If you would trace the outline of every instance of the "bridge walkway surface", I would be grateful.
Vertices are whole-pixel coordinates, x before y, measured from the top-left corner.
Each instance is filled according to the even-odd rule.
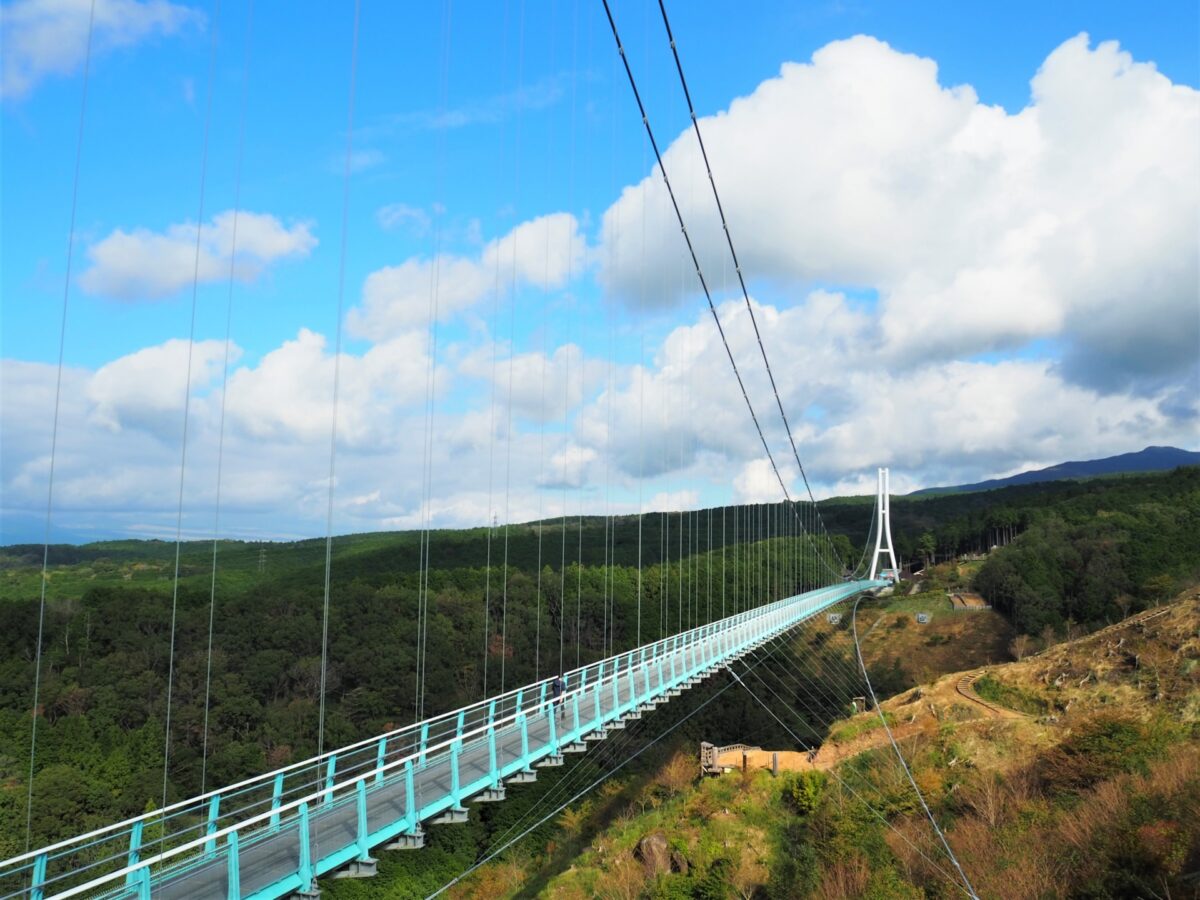
[[[672,698],[753,649],[834,604],[885,583],[858,581],[834,585],[771,603],[565,673],[566,691],[557,709],[542,682],[274,772],[0,863],[0,897],[199,898],[264,900],[308,891],[316,877],[347,868],[364,875],[372,871],[371,849],[415,848],[422,845],[422,823],[465,821],[467,800],[503,800],[505,783],[533,781],[536,766],[561,765],[564,753],[576,752]],[[165,836],[146,839],[151,829]]]

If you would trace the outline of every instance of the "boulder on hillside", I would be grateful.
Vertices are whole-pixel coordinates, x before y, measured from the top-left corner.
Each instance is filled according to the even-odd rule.
[[[649,834],[642,838],[637,845],[636,855],[642,862],[648,877],[652,878],[671,871],[672,861],[668,840],[660,830]]]
[[[683,875],[687,875],[689,871],[689,865],[687,859],[680,850],[672,850],[670,856],[670,863],[672,871]]]

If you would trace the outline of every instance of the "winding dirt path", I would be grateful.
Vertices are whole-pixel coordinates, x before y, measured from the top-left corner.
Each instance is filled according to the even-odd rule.
[[[973,686],[975,681],[985,673],[982,669],[962,675],[956,684],[956,691],[963,697],[982,708],[988,715],[999,718],[1028,718],[1026,715],[1017,711],[991,703],[978,695]]]

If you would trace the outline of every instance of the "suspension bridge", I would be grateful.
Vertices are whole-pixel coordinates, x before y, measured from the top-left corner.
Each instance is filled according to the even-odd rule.
[[[463,823],[470,814],[468,803],[505,802],[507,786],[533,782],[541,769],[563,766],[566,755],[583,753],[683,695],[686,691],[841,604],[890,585],[898,570],[891,539],[886,469],[880,471],[875,513],[859,565],[851,568],[838,555],[820,517],[755,316],[664,5],[659,9],[721,226],[780,423],[774,441],[742,375],[748,361],[736,358],[690,235],[611,9],[603,2],[607,22],[661,179],[674,211],[699,290],[703,293],[755,434],[781,492],[783,512],[761,537],[792,539],[784,577],[762,579],[761,594],[742,610],[563,672],[565,690],[557,698],[543,679],[351,744],[246,779],[43,847],[36,847],[0,863],[0,896],[7,898],[268,898],[317,895],[317,879],[330,874],[371,877],[379,850],[422,851],[427,826]],[[806,496],[793,499],[784,473],[786,456],[793,459]],[[425,581],[418,616],[423,626],[431,598]],[[328,622],[330,556],[326,554],[325,615]],[[777,459],[778,436],[786,436],[784,459]],[[321,686],[323,730],[325,676],[323,644]],[[422,631],[417,658],[428,652]],[[428,559],[427,531],[420,553]],[[330,492],[335,478],[330,450]]]
[[[566,754],[586,752],[589,746],[674,698],[764,644],[849,597],[889,585],[888,579],[848,581],[780,600],[565,673],[566,690],[556,703],[543,681],[245,781],[6,861],[0,871],[0,886],[21,879],[27,887],[4,896],[54,897],[275,898],[308,892],[317,877],[340,870],[360,876],[373,873],[373,849],[420,849],[425,823],[452,824],[467,819],[466,801],[503,802],[506,784],[534,781],[539,767],[562,766]],[[150,826],[160,835],[147,842]]]

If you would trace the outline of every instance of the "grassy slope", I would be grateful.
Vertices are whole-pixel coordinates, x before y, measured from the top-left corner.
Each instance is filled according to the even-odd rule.
[[[1017,662],[990,666],[987,673],[1005,697],[1035,699],[1046,716],[998,717],[964,699],[955,689],[960,675],[950,673],[884,703],[922,788],[981,897],[1110,896],[1194,896],[1197,885],[1184,875],[1200,868],[1200,740],[1200,595],[1194,590],[1171,604]],[[886,828],[833,777],[806,774],[774,778],[765,772],[697,780],[691,754],[682,754],[642,780],[640,790],[593,837],[585,834],[589,806],[561,817],[557,841],[580,850],[567,866],[560,859],[551,878],[537,877],[543,861],[529,851],[483,869],[456,890],[459,896],[751,897],[947,897],[961,895],[931,863],[949,869],[889,752],[877,739],[873,748],[837,765],[837,777],[872,799],[894,828]],[[648,882],[635,850],[640,839],[661,831],[676,854],[677,870]],[[844,740],[872,741],[869,713],[834,727]],[[898,612],[880,616],[885,633]],[[609,791],[630,793],[631,779]],[[407,896],[398,886],[388,896]]]
[[[676,851],[689,854],[690,865],[719,879],[752,880],[771,872],[783,850],[776,827],[784,808],[778,784],[764,773],[745,779],[714,779],[695,784],[697,732],[672,736],[645,767],[636,763],[552,821],[499,862],[490,863],[454,892],[469,897],[532,896],[638,896],[628,886],[646,881],[630,849],[645,834],[660,829],[671,835]],[[864,642],[868,666],[886,670],[887,679],[909,688],[927,675],[1007,660],[1008,625],[992,612],[952,613],[943,591],[930,594],[898,597],[860,611],[860,622],[867,630],[878,619],[879,625]],[[436,858],[426,861],[411,853],[380,853],[380,876],[365,882],[332,881],[324,885],[334,899],[422,897],[471,863],[470,836],[458,826],[427,829]],[[860,717],[842,724],[838,739],[848,743],[878,727],[878,719]],[[844,652],[849,648],[848,614],[839,629],[818,621],[813,629],[834,637]],[[724,698],[729,706],[713,715],[732,718],[738,706],[759,712],[735,687]],[[529,789],[510,789],[507,803],[480,809],[485,817],[519,815],[505,808]],[[584,863],[590,859],[609,861],[627,886],[615,890],[607,862],[597,868]],[[730,733],[729,738],[761,743],[763,738],[753,731]],[[916,626],[914,611],[931,611],[932,622]],[[695,831],[706,823],[716,830],[711,834]],[[935,652],[925,649],[930,638],[938,645]],[[714,740],[713,732],[701,729],[700,736]],[[538,781],[559,777],[553,769]],[[730,847],[744,848],[734,861]],[[482,828],[473,815],[470,829]],[[688,839],[678,830],[687,822]],[[650,727],[662,727],[651,716]],[[911,625],[895,629],[899,620]]]

